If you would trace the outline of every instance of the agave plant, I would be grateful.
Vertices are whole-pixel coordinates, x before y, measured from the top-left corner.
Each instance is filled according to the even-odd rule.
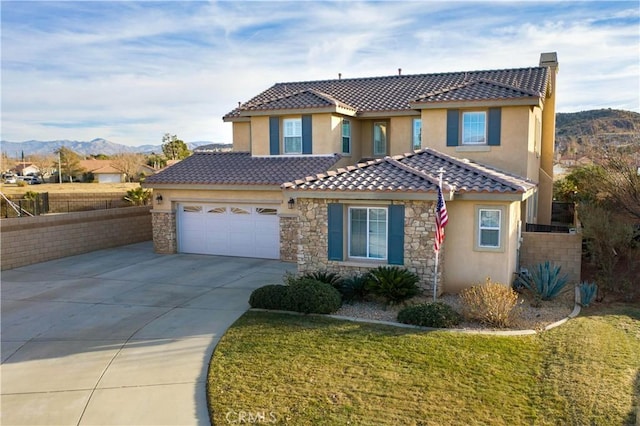
[[[553,299],[559,295],[565,287],[568,282],[568,275],[560,275],[561,266],[551,265],[550,261],[546,261],[537,265],[528,273],[519,273],[515,286],[523,286],[532,292],[536,298],[547,301]]]
[[[598,288],[596,282],[588,282],[584,281],[579,284],[580,298],[580,304],[584,307],[588,307],[592,303],[596,296]]]

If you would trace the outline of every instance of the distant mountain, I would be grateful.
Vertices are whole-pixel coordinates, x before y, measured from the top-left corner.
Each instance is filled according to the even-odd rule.
[[[148,154],[153,152],[158,153],[162,152],[161,145],[128,146],[112,142],[101,138],[90,141],[61,140],[49,141],[40,141],[34,140],[19,142],[1,141],[0,144],[2,152],[7,154],[10,158],[19,158],[24,151],[25,156],[39,154],[37,155],[51,154],[56,150],[64,146],[79,154],[84,156],[101,154],[112,155],[125,152],[130,153],[143,153]],[[198,141],[194,142],[187,142],[188,149],[193,150],[199,146],[211,144],[211,142],[205,141]]]

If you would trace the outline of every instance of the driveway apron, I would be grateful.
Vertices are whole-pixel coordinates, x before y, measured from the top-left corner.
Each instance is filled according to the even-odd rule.
[[[265,284],[281,282],[285,272],[295,272],[295,264],[271,260],[179,254],[161,255],[154,253],[150,241],[32,265],[2,272],[0,293],[1,307],[0,425],[210,425],[205,393],[208,362],[217,343],[228,327],[249,308],[247,301],[252,290]]]

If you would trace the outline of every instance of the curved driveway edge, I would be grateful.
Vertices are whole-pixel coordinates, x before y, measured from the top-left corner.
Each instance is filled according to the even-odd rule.
[[[154,254],[150,241],[31,265],[2,272],[1,303],[1,343],[2,363],[0,367],[2,409],[0,423],[4,425],[87,425],[91,424],[182,425],[209,425],[205,386],[209,360],[217,343],[228,327],[249,308],[247,301],[252,290],[265,284],[281,282],[283,275],[296,269],[296,265],[272,260],[178,254],[174,255]]]

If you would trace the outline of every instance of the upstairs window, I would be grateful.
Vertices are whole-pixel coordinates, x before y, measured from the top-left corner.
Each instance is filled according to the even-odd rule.
[[[382,156],[387,154],[387,124],[384,122],[375,122],[373,126],[373,156]]]
[[[413,150],[417,150],[421,149],[422,141],[422,120],[420,119],[413,119],[413,127],[412,142],[412,146]]]
[[[283,119],[283,126],[284,140],[283,142],[284,154],[302,154],[302,122],[301,118],[296,118],[294,119]]]
[[[462,129],[462,145],[475,145],[486,144],[487,142],[486,112],[463,112],[462,117],[463,122]]]
[[[342,123],[342,154],[351,154],[351,128],[350,121],[345,119]]]

